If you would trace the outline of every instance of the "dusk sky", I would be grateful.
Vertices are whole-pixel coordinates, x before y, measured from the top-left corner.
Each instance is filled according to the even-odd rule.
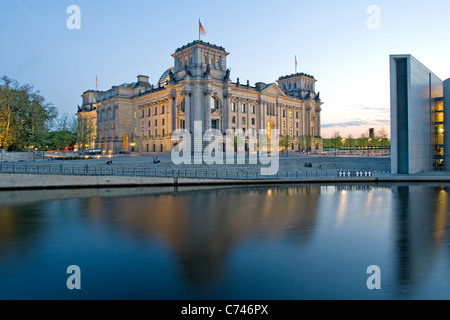
[[[98,90],[106,90],[115,85],[134,82],[138,74],[149,75],[151,83],[156,84],[162,73],[173,65],[172,53],[179,47],[198,39],[198,22],[200,18],[207,35],[201,40],[225,47],[229,54],[226,67],[231,68],[231,78],[234,83],[239,76],[241,83],[274,82],[281,76],[295,73],[295,55],[298,61],[298,71],[313,75],[317,79],[316,88],[324,102],[322,114],[322,136],[328,138],[337,130],[344,136],[352,135],[358,137],[372,127],[390,129],[389,54],[411,54],[443,80],[450,77],[450,43],[447,38],[450,33],[450,0],[328,1],[281,0],[277,1],[230,0],[210,1],[136,1],[28,0],[3,1],[0,13],[1,44],[0,57],[0,74],[34,86],[46,99],[57,107],[60,114],[74,114],[81,103],[81,93],[95,88],[98,75]],[[81,9],[80,30],[70,30],[65,22],[72,15],[67,13],[69,5],[76,5]],[[379,10],[379,16],[375,15],[374,8]]]

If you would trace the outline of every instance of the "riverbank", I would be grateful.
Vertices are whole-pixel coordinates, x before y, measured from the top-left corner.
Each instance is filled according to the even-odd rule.
[[[209,186],[254,185],[270,185],[293,184],[330,184],[334,185],[341,184],[362,184],[399,183],[450,183],[450,175],[423,174],[413,175],[388,175],[368,177],[343,177],[335,178],[319,177],[296,179],[297,178],[277,179],[225,179],[203,178],[128,176],[88,175],[65,175],[2,173],[0,176],[0,190],[41,189],[60,189],[101,188],[147,187],[186,186]]]

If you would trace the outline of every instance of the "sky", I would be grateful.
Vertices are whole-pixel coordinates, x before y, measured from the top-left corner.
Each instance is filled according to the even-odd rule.
[[[234,83],[239,76],[241,84],[249,80],[253,86],[256,82],[274,83],[280,76],[294,74],[296,55],[298,63],[297,70],[314,76],[317,81],[316,86],[322,100],[322,137],[327,138],[338,132],[344,137],[351,135],[356,138],[370,128],[390,130],[389,54],[411,54],[443,80],[450,78],[450,42],[448,38],[450,27],[450,0],[419,1],[415,0],[360,1],[286,0],[271,1],[263,0],[172,1],[64,0],[10,0],[2,2],[0,13],[0,76],[5,75],[22,83],[30,84],[58,109],[60,114],[75,114],[83,92],[96,88],[96,76],[99,90],[107,90],[113,86],[136,81],[137,74],[147,75],[151,83],[156,84],[162,73],[173,65],[172,53],[179,47],[198,39],[198,24],[199,18],[206,32],[202,40],[225,48],[229,54],[226,67],[231,68],[231,78]],[[73,12],[67,10],[72,4],[80,8],[79,29],[69,29],[66,21],[72,22]]]

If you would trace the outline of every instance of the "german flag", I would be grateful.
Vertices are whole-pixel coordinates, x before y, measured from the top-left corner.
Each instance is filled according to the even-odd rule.
[[[206,34],[205,30],[202,25],[199,19],[199,37],[200,39],[200,34],[204,36],[206,36]]]

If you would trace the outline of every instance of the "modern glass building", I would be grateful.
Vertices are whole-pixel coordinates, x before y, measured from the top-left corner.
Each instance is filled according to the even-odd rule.
[[[433,171],[450,170],[450,138],[446,136],[450,133],[449,124],[450,118],[446,122],[445,109],[450,109],[450,80],[443,81],[411,55],[390,55],[391,123],[391,171],[395,174],[410,174]]]

